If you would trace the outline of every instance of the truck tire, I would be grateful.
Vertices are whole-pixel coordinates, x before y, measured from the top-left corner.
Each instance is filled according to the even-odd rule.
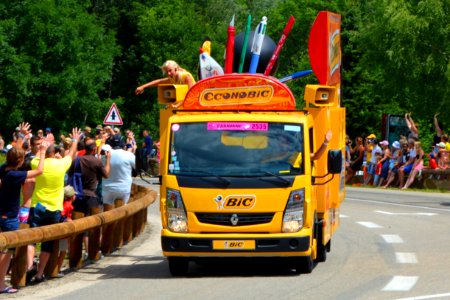
[[[312,258],[309,254],[309,256],[302,257],[298,257],[294,258],[294,265],[295,273],[298,274],[307,274],[311,273],[314,267],[314,263]]]
[[[319,226],[315,227],[318,229],[317,234],[317,252],[316,261],[319,262],[325,262],[327,258],[328,246],[330,242],[330,241],[325,245],[322,244],[323,238],[323,231],[322,222],[324,221],[320,221],[318,224]]]
[[[185,258],[179,257],[168,257],[169,266],[169,270],[172,276],[184,276],[188,273],[189,265],[189,260]]]
[[[325,262],[327,258],[327,253],[326,246],[321,243],[318,243],[317,248],[317,254],[316,261],[319,262]]]

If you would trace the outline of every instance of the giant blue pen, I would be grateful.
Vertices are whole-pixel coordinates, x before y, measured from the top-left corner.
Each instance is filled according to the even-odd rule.
[[[249,73],[256,73],[259,61],[262,46],[266,30],[267,24],[267,18],[268,17],[264,16],[261,21],[258,25],[254,34],[254,36],[251,50],[252,54],[249,71]]]
[[[289,75],[280,79],[278,80],[283,83],[288,81],[296,79],[307,76],[313,72],[312,70],[303,70],[305,71],[300,71]]]

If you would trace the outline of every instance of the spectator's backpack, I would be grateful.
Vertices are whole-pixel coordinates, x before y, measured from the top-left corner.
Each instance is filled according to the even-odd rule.
[[[69,177],[69,181],[68,184],[72,186],[74,188],[76,195],[76,199],[82,199],[83,197],[83,192],[82,175],[81,168],[80,159],[78,156],[75,160],[75,166],[74,164],[73,174]]]

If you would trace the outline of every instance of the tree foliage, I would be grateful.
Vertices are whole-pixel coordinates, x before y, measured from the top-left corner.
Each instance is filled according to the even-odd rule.
[[[434,113],[441,112],[440,119],[445,121],[450,118],[448,93],[450,88],[450,46],[449,42],[450,32],[450,2],[443,0],[408,1],[404,0],[386,1],[374,1],[356,2],[351,14],[352,29],[347,34],[344,27],[343,32],[349,36],[349,43],[344,50],[344,56],[353,53],[346,79],[352,89],[345,89],[347,97],[344,101],[350,113],[349,123],[361,133],[368,124],[376,124],[383,112],[396,113],[413,112],[413,118],[419,122],[426,120],[431,125]],[[426,135],[430,131],[421,131]],[[365,125],[362,120],[369,121]]]
[[[0,65],[2,76],[0,83],[0,107],[3,113],[3,124],[11,128],[26,119],[39,127],[67,128],[73,125],[84,124],[87,119],[98,122],[101,116],[97,113],[106,106],[97,95],[111,79],[111,73],[113,58],[117,53],[113,36],[105,31],[92,14],[88,13],[89,5],[73,1],[13,1],[3,5],[0,11],[0,30],[1,34]]]

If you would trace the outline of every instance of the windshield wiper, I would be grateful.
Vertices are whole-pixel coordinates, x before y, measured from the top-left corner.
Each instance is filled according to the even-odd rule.
[[[218,179],[223,183],[226,185],[230,185],[228,184],[232,183],[228,180],[218,175],[207,171],[199,170],[186,170],[185,172],[189,173],[190,172],[203,174],[208,175],[214,177]]]
[[[264,170],[265,171],[263,171],[265,175],[269,175],[275,177],[280,180],[284,182],[286,185],[287,186],[291,183],[290,181],[277,174]]]

